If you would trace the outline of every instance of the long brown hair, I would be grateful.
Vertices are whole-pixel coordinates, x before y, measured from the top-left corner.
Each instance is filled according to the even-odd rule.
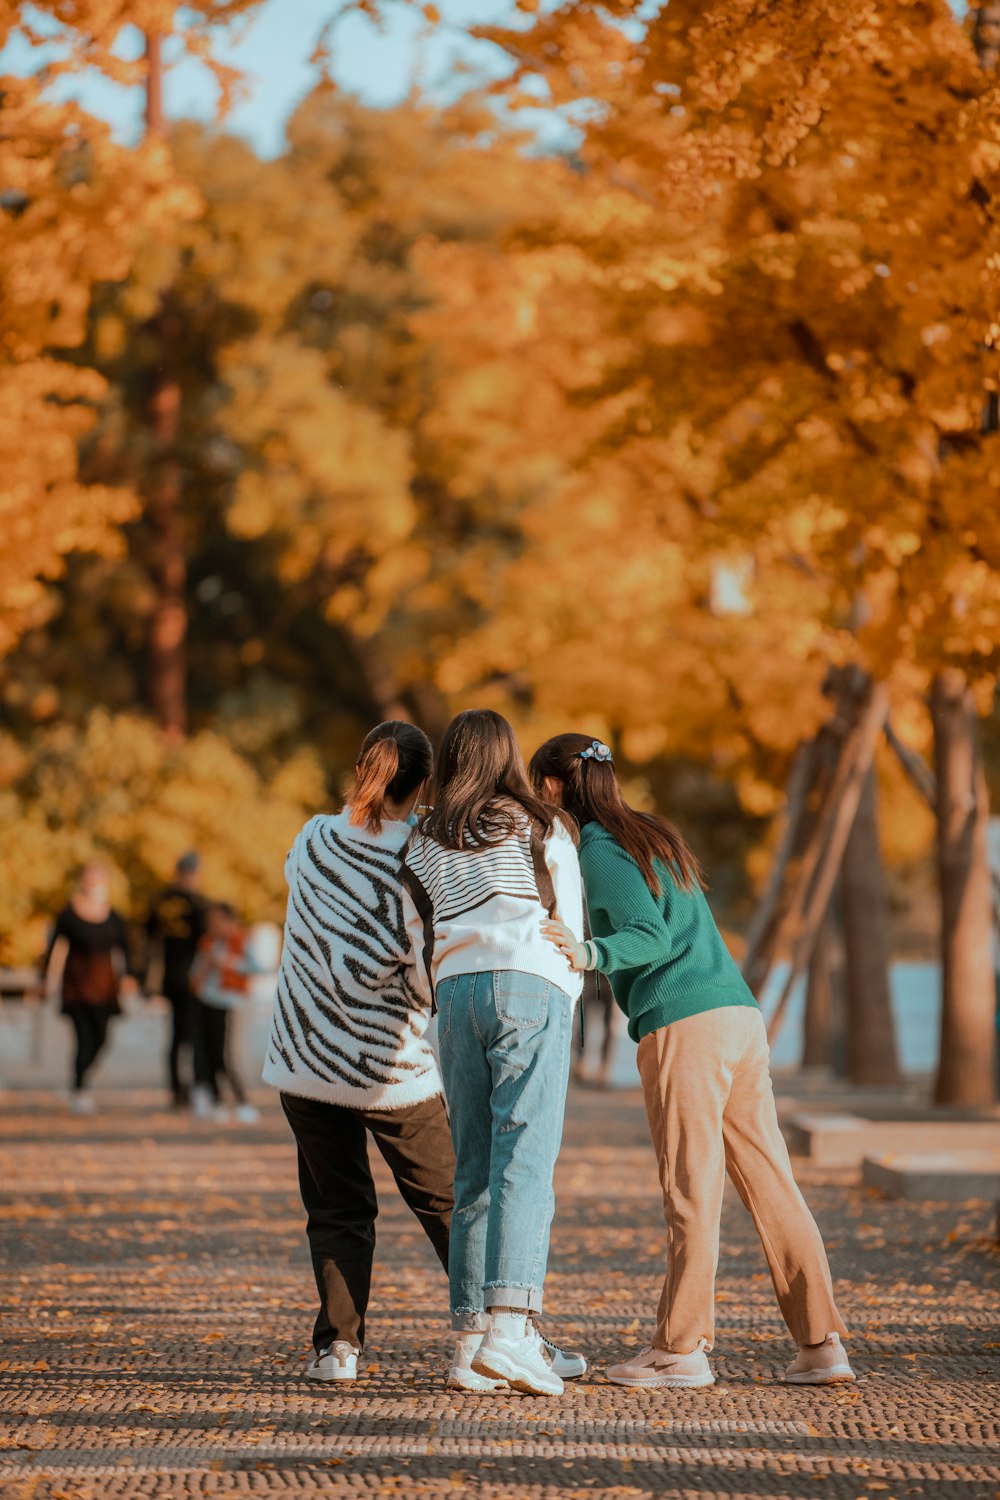
[[[624,800],[611,759],[583,758],[580,753],[599,744],[592,737],[570,732],[549,739],[532,756],[529,769],[534,785],[540,789],[546,776],[558,780],[563,786],[563,807],[581,826],[594,821],[604,828],[636,862],[651,892],[658,897],[662,889],[653,861],[659,859],[679,888],[690,891],[704,887],[705,881],[698,860],[679,831],[663,817],[634,810]]]
[[[433,809],[421,823],[422,832],[447,848],[495,847],[517,830],[519,810],[551,830],[560,813],[532,790],[512,726],[503,716],[489,709],[463,711],[451,721],[441,742],[433,791]]]
[[[404,721],[392,720],[378,725],[365,737],[356,765],[356,780],[349,798],[351,824],[379,833],[386,815],[385,806],[387,799],[400,804],[432,775],[433,751],[430,740],[421,729]]]

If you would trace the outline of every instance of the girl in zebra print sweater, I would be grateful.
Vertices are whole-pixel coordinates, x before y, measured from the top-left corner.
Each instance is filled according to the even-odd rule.
[[[400,852],[412,831],[411,814],[432,772],[432,747],[424,732],[409,724],[392,720],[371,731],[361,749],[354,792],[341,814],[311,818],[298,836],[285,864],[289,892],[282,958],[263,1078],[281,1091],[281,1102],[297,1143],[300,1189],[308,1217],[308,1237],[320,1302],[313,1335],[315,1354],[307,1374],[320,1380],[353,1380],[363,1341],[375,1242],[376,1194],[368,1160],[369,1133],[447,1270],[454,1158],[438,1067],[426,1035],[431,1007],[414,983],[414,958],[403,916]],[[490,1383],[470,1374],[469,1387],[479,1390]]]

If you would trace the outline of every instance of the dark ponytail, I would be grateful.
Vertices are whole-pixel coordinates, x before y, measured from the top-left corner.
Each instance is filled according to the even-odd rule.
[[[563,807],[581,826],[590,821],[600,824],[635,861],[652,893],[658,896],[662,890],[653,861],[659,858],[678,887],[687,891],[704,888],[705,881],[698,861],[680,832],[664,818],[635,810],[624,801],[612,761],[581,757],[581,752],[598,743],[591,736],[569,733],[550,738],[534,754],[528,768],[536,789],[541,790],[545,777],[552,777],[563,785]]]
[[[351,824],[376,833],[381,831],[387,798],[397,804],[403,801],[431,776],[433,765],[433,753],[430,740],[422,730],[403,721],[393,720],[380,724],[370,732],[363,743],[356,767],[356,781],[349,800]]]

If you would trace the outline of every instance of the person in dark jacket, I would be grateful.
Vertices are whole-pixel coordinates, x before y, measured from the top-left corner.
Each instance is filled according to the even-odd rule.
[[[161,990],[170,1007],[171,1024],[167,1063],[168,1080],[175,1107],[185,1107],[189,1101],[193,1072],[193,1056],[198,1015],[198,1002],[190,983],[191,970],[200,940],[205,935],[207,903],[199,893],[200,857],[192,850],[177,860],[173,881],[154,898],[146,926],[149,964],[152,968],[158,961],[162,968]]]
[[[42,965],[43,982],[49,987],[59,983],[62,1011],[72,1022],[76,1040],[70,1103],[75,1113],[93,1113],[93,1097],[87,1091],[87,1077],[106,1043],[111,1018],[120,1013],[119,995],[136,991],[136,983],[130,964],[127,928],[124,919],[110,904],[107,871],[101,863],[92,861],[82,868],[71,900],[57,916]]]

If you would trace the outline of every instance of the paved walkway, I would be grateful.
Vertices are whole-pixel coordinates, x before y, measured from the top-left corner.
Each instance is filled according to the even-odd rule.
[[[789,1352],[749,1221],[738,1202],[727,1198],[719,1289],[718,1385],[705,1392],[634,1393],[611,1387],[597,1372],[611,1358],[644,1341],[658,1288],[662,1235],[653,1162],[636,1093],[574,1092],[559,1171],[548,1332],[591,1356],[596,1371],[557,1399],[457,1397],[441,1388],[446,1347],[443,1280],[416,1226],[388,1188],[383,1195],[380,1256],[364,1381],[351,1388],[314,1387],[302,1377],[313,1302],[289,1137],[271,1098],[258,1128],[200,1124],[162,1112],[154,1093],[108,1095],[107,1109],[91,1120],[70,1119],[50,1095],[9,1093],[0,1100],[0,1315],[0,1493],[4,1500],[109,1500],[113,1497],[459,1495],[498,1497],[768,1496],[778,1500],[901,1500],[905,1496],[994,1500],[1000,1488],[999,1256],[986,1205],[919,1208],[879,1200],[830,1172],[802,1177],[829,1243],[860,1380],[856,1387],[795,1391],[776,1383]]]

